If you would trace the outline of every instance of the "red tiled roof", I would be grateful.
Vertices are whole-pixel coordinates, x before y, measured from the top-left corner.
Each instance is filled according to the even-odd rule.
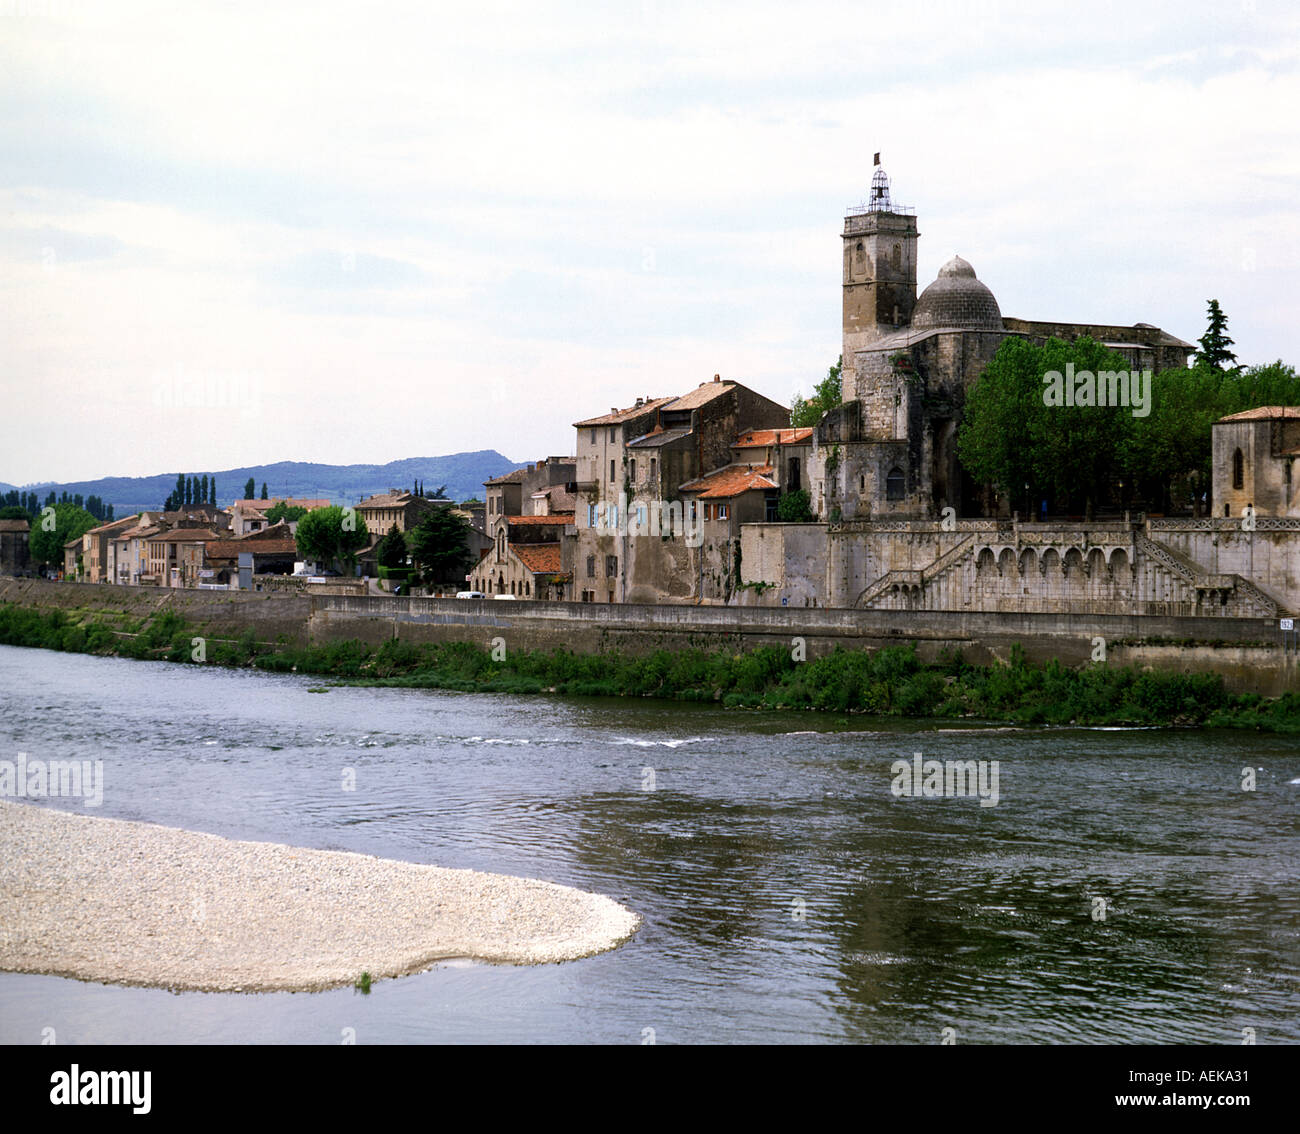
[[[756,467],[745,465],[732,465],[680,486],[680,491],[698,493],[701,498],[730,498],[752,490],[776,489],[777,485],[767,477],[773,470],[769,467]]]
[[[1300,418],[1300,407],[1274,406],[1263,406],[1221,417],[1217,422],[1225,422],[1255,420],[1265,420],[1285,418]]]
[[[217,533],[210,529],[188,528],[179,528],[170,530],[162,531],[147,538],[149,542],[193,542],[216,539]]]
[[[208,540],[205,546],[205,553],[209,559],[236,559],[240,552],[251,552],[255,554],[266,555],[270,554],[281,555],[297,553],[296,543],[292,540],[265,541],[253,543],[243,540]]]
[[[812,426],[800,428],[751,430],[739,435],[731,447],[736,448],[798,444],[810,439],[813,432]]]
[[[522,482],[528,470],[525,468],[520,468],[483,482],[485,486]]]
[[[555,574],[561,572],[561,550],[558,544],[524,544],[510,543],[509,548],[532,574]]]
[[[28,532],[30,526],[28,520],[17,519],[7,520],[0,520],[0,531],[24,532]]]
[[[509,516],[504,517],[509,525],[525,526],[559,525],[570,524],[574,522],[573,513],[560,513],[556,514],[537,516],[533,515],[527,516]]]
[[[615,425],[644,413],[649,410],[661,407],[676,400],[671,397],[658,397],[624,409],[616,409],[607,414],[573,423],[575,427],[580,428],[608,425]]]

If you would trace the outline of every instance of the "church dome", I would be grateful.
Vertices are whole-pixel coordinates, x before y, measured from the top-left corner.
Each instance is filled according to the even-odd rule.
[[[913,311],[911,326],[920,329],[946,327],[1000,331],[1004,329],[999,306],[992,292],[978,280],[971,265],[958,255],[940,269],[937,279],[922,291]]]

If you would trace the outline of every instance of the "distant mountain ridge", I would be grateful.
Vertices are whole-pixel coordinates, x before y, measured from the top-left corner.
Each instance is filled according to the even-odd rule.
[[[327,498],[334,504],[353,504],[367,496],[392,489],[407,489],[420,480],[429,495],[445,484],[447,496],[457,501],[475,497],[484,499],[483,481],[526,466],[529,462],[513,462],[493,449],[431,457],[413,457],[382,464],[337,465],[288,461],[215,471],[192,467],[145,477],[106,477],[94,480],[13,485],[0,482],[0,494],[12,489],[36,491],[43,502],[48,492],[99,496],[113,506],[118,517],[147,509],[159,509],[176,484],[177,474],[216,477],[218,506],[225,507],[243,496],[243,487],[252,476],[258,496],[265,481],[270,497]]]

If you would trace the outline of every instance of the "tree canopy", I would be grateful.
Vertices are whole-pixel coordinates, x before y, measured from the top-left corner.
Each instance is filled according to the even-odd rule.
[[[388,568],[398,568],[404,566],[408,553],[405,536],[394,523],[376,548],[376,557],[379,565]]]
[[[273,524],[283,520],[292,523],[300,520],[309,513],[307,508],[299,505],[292,505],[285,501],[279,501],[266,511],[265,516],[268,523]]]
[[[791,404],[791,425],[796,428],[815,426],[827,411],[841,404],[842,399],[841,386],[842,354],[837,363],[829,368],[827,377],[815,386],[813,396],[806,400],[797,393],[793,396]]]
[[[299,520],[296,532],[297,550],[304,560],[330,566],[337,564],[350,567],[355,561],[356,553],[369,543],[369,534],[363,518],[352,508],[345,509],[339,506],[330,506],[310,511]]]
[[[407,543],[412,559],[430,580],[436,582],[462,581],[473,561],[468,542],[470,526],[464,518],[450,507],[439,507],[429,512],[407,535]]]
[[[29,554],[34,564],[62,565],[64,545],[97,525],[97,519],[83,508],[71,502],[60,502],[47,506],[52,508],[52,513],[42,512],[35,520],[29,538]]]
[[[1222,370],[1229,363],[1236,364],[1236,355],[1227,348],[1233,345],[1233,340],[1226,335],[1227,318],[1221,309],[1217,299],[1209,299],[1207,312],[1208,324],[1207,331],[1199,340],[1202,349],[1196,355],[1196,363]]]

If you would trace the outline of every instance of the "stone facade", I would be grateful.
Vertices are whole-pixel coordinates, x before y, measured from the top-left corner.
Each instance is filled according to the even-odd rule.
[[[1258,516],[1300,518],[1300,407],[1271,406],[1257,408],[1223,418],[1212,426],[1213,496],[1216,507],[1223,517],[1247,518],[1248,510]]]

